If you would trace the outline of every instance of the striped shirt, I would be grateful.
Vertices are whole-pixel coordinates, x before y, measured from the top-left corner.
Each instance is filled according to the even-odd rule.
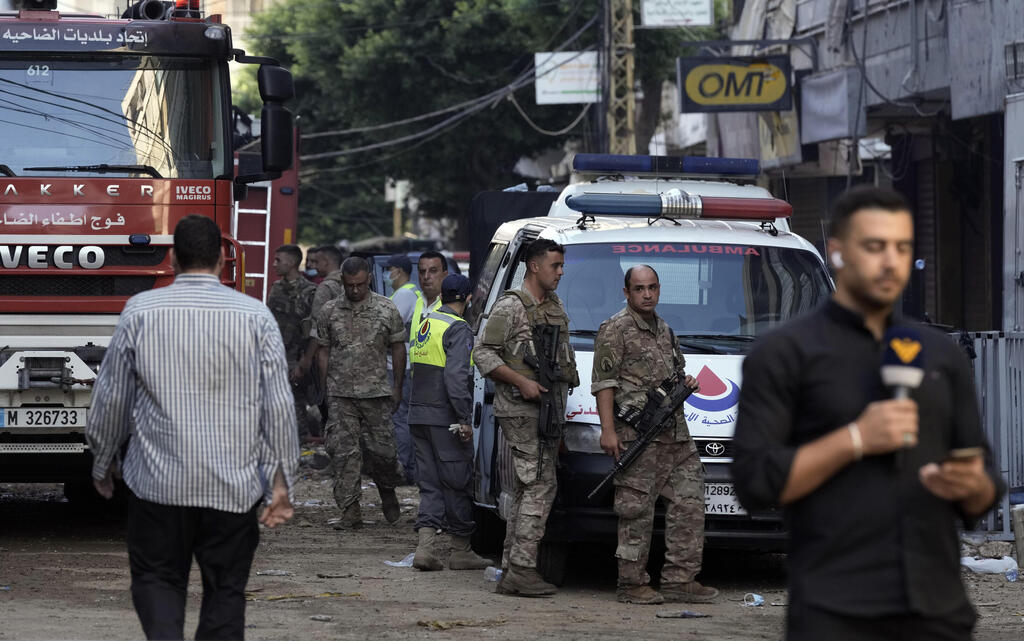
[[[94,454],[93,479],[103,478],[126,439],[131,436],[123,466],[123,477],[129,488],[141,499],[167,505],[204,507],[238,513],[249,511],[261,497],[270,498],[273,475],[280,468],[291,493],[298,462],[297,428],[281,333],[271,313],[261,302],[222,285],[214,275],[182,274],[170,286],[141,293],[129,299],[113,335],[94,386],[86,436]]]

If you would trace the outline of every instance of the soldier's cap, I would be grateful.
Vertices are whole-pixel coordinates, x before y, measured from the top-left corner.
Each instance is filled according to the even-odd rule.
[[[396,254],[391,256],[390,256],[385,264],[385,268],[391,268],[395,267],[399,268],[408,274],[411,274],[412,268],[412,262],[406,254]]]
[[[442,303],[461,302],[465,302],[471,293],[471,287],[469,279],[465,276],[461,274],[450,274],[443,280],[441,288],[441,297]]]

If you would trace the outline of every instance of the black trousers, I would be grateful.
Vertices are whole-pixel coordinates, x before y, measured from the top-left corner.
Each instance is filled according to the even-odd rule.
[[[962,611],[951,611],[948,616],[939,618],[924,617],[913,613],[867,617],[856,617],[831,612],[799,603],[791,603],[787,615],[786,641],[971,641],[975,614],[969,605]]]
[[[127,538],[131,576],[131,592],[134,605],[147,640],[183,640],[187,586],[193,555],[200,569],[203,587],[203,598],[195,637],[197,641],[212,639],[240,640],[244,638],[245,612],[245,589],[259,537],[257,514],[258,504],[246,513],[234,513],[205,508],[162,505],[132,496]]]

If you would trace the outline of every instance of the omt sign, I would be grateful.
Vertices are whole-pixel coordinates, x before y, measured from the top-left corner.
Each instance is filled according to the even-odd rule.
[[[681,112],[762,111],[778,111],[790,109],[792,104],[790,63],[787,56],[766,57],[694,58],[678,58],[677,63],[678,81],[683,90],[681,94]]]

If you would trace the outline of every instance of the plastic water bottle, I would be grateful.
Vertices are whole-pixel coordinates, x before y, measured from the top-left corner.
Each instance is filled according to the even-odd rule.
[[[499,581],[501,578],[503,573],[502,569],[492,566],[490,566],[485,569],[484,574],[484,578],[486,581],[495,582]]]
[[[1010,582],[1016,582],[1018,579],[1018,568],[1013,568],[1006,571],[1005,574],[1006,579]]]

